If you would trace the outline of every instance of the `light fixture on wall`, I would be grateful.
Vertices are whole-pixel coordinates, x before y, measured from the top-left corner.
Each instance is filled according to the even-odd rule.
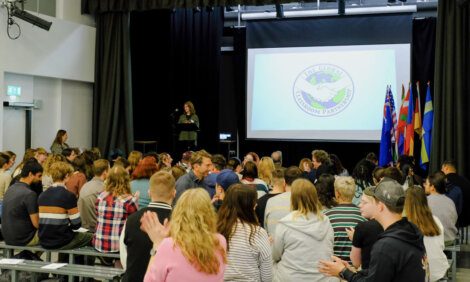
[[[28,12],[24,10],[24,4],[25,0],[4,0],[0,2],[7,10],[8,19],[7,20],[7,33],[10,39],[17,39],[21,34],[21,30],[20,26],[16,22],[13,17],[15,17],[27,22],[42,29],[49,31],[52,24],[52,22],[47,21]],[[12,30],[13,26],[17,28],[17,34],[12,34]],[[19,8],[17,4],[22,5]]]

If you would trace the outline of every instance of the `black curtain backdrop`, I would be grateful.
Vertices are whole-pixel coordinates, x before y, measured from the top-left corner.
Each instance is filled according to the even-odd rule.
[[[424,18],[422,19],[415,19],[413,22],[413,35],[412,64],[411,80],[413,83],[413,94],[417,96],[417,87],[416,82],[419,82],[420,90],[420,104],[422,112],[422,118],[424,114],[424,107],[427,88],[427,83],[429,82],[431,86],[431,97],[433,97],[435,64],[434,57],[435,57],[436,27],[436,18]],[[421,140],[419,135],[415,134],[414,149],[414,155],[417,165],[415,169],[417,170],[419,174],[424,176],[428,174],[429,170],[425,171],[419,166],[421,147]],[[401,92],[396,94],[401,95]]]
[[[355,165],[360,159],[365,157],[368,152],[374,152],[378,155],[379,147],[379,143],[346,143],[324,142],[303,142],[281,141],[268,141],[246,140],[245,100],[246,98],[246,29],[233,28],[228,34],[233,34],[234,40],[234,52],[231,54],[233,69],[234,74],[232,83],[221,87],[227,89],[233,88],[237,103],[236,107],[237,111],[234,117],[237,121],[237,128],[232,128],[233,132],[238,130],[240,137],[240,157],[250,151],[255,151],[261,156],[269,155],[275,150],[279,150],[283,151],[284,161],[284,166],[297,165],[301,158],[311,158],[311,151],[314,149],[323,149],[331,153],[337,154],[341,159],[345,167],[351,172]],[[413,20],[412,72],[412,81],[420,81],[421,85],[421,103],[424,103],[425,95],[425,83],[433,78],[434,46],[435,26],[435,18]],[[224,99],[232,99],[224,94],[230,93],[230,91],[221,94],[221,106]],[[269,115],[274,115],[277,113],[265,113]],[[226,110],[222,109],[219,111],[223,112]],[[416,135],[415,140],[419,140]],[[226,128],[231,126],[227,124]]]
[[[133,139],[132,90],[130,69],[129,26],[129,13],[103,13],[96,16],[97,29],[96,38],[95,79],[94,92],[93,115],[93,128],[92,132],[93,146],[99,147],[102,151],[105,158],[111,150],[118,148],[128,153],[133,148]]]
[[[174,131],[172,127],[181,113],[185,101],[190,100],[194,103],[200,122],[199,147],[216,150],[218,143],[218,114],[219,94],[220,50],[223,25],[223,8],[205,8],[198,11],[191,9],[159,10],[131,13],[131,34],[132,76],[134,95],[134,132],[137,140],[158,140],[159,151],[176,152]],[[176,114],[175,109],[180,109]]]
[[[438,10],[435,63],[436,61],[434,108],[434,121],[431,158],[431,170],[439,170],[442,162],[447,159],[455,159],[459,173],[469,176],[469,167],[470,151],[469,147],[470,139],[469,135],[470,127],[470,113],[468,109],[470,88],[469,84],[470,78],[470,6],[469,1],[439,1]]]
[[[82,0],[82,13],[92,14],[106,12],[117,12],[144,11],[158,9],[191,8],[200,7],[214,7],[239,5],[266,5],[280,3],[291,3],[291,0]]]

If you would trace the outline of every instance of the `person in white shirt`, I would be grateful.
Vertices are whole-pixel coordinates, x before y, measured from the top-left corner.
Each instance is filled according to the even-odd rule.
[[[404,207],[404,211],[409,221],[415,224],[424,236],[423,238],[430,270],[430,277],[431,281],[437,281],[444,277],[449,267],[448,261],[444,251],[445,246],[444,241],[444,229],[439,219],[435,216],[433,216],[429,207],[425,193],[422,187],[418,186],[408,187],[406,194],[406,198]]]

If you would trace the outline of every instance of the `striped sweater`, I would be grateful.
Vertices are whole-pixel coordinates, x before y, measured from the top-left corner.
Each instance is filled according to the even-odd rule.
[[[342,259],[343,260],[347,261],[351,264],[350,258],[350,254],[352,245],[352,241],[348,237],[346,230],[347,227],[355,228],[357,224],[367,220],[361,216],[361,213],[358,207],[351,203],[352,204],[340,204],[337,206],[324,212],[324,214],[328,216],[334,231],[334,255]]]
[[[248,224],[244,224],[238,221],[234,228],[236,229],[230,238],[227,260],[228,260],[228,264],[225,270],[224,281],[263,282],[272,280],[272,268],[273,264],[272,259],[272,252],[267,233],[265,230],[258,226],[253,226],[254,232],[251,243],[249,241],[250,227]]]
[[[68,244],[74,238],[74,234],[73,230],[80,228],[81,226],[80,214],[77,205],[77,199],[75,195],[62,186],[52,186],[41,194],[38,199],[39,211],[39,231],[38,233],[41,246],[48,249],[53,249],[62,247]]]

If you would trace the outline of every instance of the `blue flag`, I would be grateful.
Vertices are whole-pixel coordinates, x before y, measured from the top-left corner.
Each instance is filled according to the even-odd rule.
[[[428,165],[431,149],[431,135],[433,124],[433,108],[431,95],[430,90],[430,83],[428,82],[426,97],[425,102],[424,113],[422,127],[422,135],[423,133],[421,148],[420,165],[423,170],[426,170]]]
[[[379,159],[379,166],[383,167],[393,163],[393,150],[392,137],[394,133],[394,124],[393,119],[392,104],[394,108],[393,97],[390,86],[387,86],[386,96],[383,111],[383,120],[381,140],[380,146]]]

